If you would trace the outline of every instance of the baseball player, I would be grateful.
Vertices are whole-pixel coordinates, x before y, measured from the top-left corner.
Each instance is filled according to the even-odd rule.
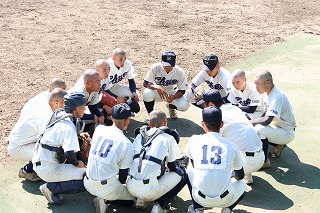
[[[96,70],[99,74],[101,78],[101,84],[99,93],[102,93],[107,91],[110,87],[110,80],[109,76],[110,70],[110,66],[107,60],[103,59],[98,59],[95,63],[95,68]],[[107,126],[111,126],[113,123],[111,119],[109,119],[111,112],[112,107],[106,104],[103,104],[101,101],[98,105],[104,115],[105,119],[105,123]],[[114,101],[115,102],[116,102],[115,98]]]
[[[185,92],[187,88],[187,81],[185,73],[180,67],[176,65],[176,54],[171,51],[167,51],[162,54],[162,61],[158,63],[153,64],[144,79],[144,83],[143,84],[146,88],[143,93],[143,101],[148,113],[149,113],[153,110],[155,102],[163,101],[167,101],[167,107],[169,110],[170,118],[174,119],[177,118],[176,110],[185,111],[189,108],[189,104],[187,100],[184,96]]]
[[[130,193],[137,198],[136,208],[141,208],[143,209],[147,207],[146,201],[155,201],[151,213],[164,213],[170,210],[169,204],[172,200],[186,184],[186,174],[184,168],[176,166],[176,161],[181,155],[178,145],[173,137],[162,130],[167,124],[166,114],[163,111],[155,110],[150,113],[149,125],[151,126],[151,130],[142,129],[140,134],[134,139],[134,159],[130,171],[131,176],[128,180],[127,186]],[[166,166],[170,170],[164,171]]]
[[[186,155],[190,158],[191,164],[188,168],[188,185],[190,193],[192,197],[193,205],[189,206],[188,211],[189,213],[204,212],[204,207],[208,208],[219,207],[224,208],[220,211],[223,213],[229,213],[239,202],[243,198],[245,193],[246,185],[243,180],[244,174],[240,151],[239,149],[235,144],[224,138],[219,134],[219,130],[225,124],[222,120],[222,114],[220,109],[213,106],[202,109],[202,127],[206,133],[201,135],[193,135],[189,140],[186,147]],[[230,178],[231,170],[234,169],[234,176]]]
[[[122,132],[127,129],[130,122],[130,117],[132,114],[129,106],[125,103],[115,105],[112,109],[112,118],[114,122],[113,126],[109,126],[99,125],[95,131],[91,143],[91,147],[87,167],[86,177],[84,179],[84,185],[88,192],[96,196],[94,199],[94,203],[97,213],[104,213],[107,207],[106,203],[112,203],[112,201],[118,201],[115,203],[133,207],[136,199],[129,193],[125,185],[128,174],[133,158],[133,146],[131,142]]]
[[[64,81],[58,78],[53,78],[50,82],[48,88],[48,90],[44,91],[33,97],[25,104],[21,111],[20,116],[21,117],[23,117],[30,112],[34,111],[34,109],[42,106],[45,107],[48,105],[48,102],[50,98],[50,94],[52,90],[56,88],[60,88],[64,90],[66,90],[66,86],[67,87]]]
[[[118,103],[126,103],[130,106],[132,113],[137,113],[140,111],[140,107],[138,103],[139,99],[139,93],[136,88],[136,84],[134,79],[137,74],[131,62],[126,59],[126,52],[120,48],[116,48],[113,53],[113,57],[107,60],[110,66],[110,72],[109,76],[110,82],[109,81],[110,86],[109,90],[106,91],[111,95],[116,98]],[[129,85],[120,84],[123,79],[127,78]]]
[[[264,162],[264,154],[262,150],[262,144],[258,135],[256,131],[251,123],[246,117],[244,113],[238,107],[233,105],[230,103],[225,103],[221,96],[219,92],[211,89],[204,92],[201,103],[203,103],[203,107],[214,106],[221,108],[222,114],[222,119],[224,123],[223,127],[220,130],[220,134],[225,138],[237,145],[241,152],[241,156],[243,163],[243,167],[245,175],[244,179],[247,184],[253,184],[253,178],[251,173],[259,170]]]
[[[61,203],[62,200],[59,194],[67,194],[85,191],[83,184],[83,178],[86,170],[83,162],[77,160],[75,153],[80,150],[78,139],[78,132],[81,128],[80,118],[83,116],[85,110],[86,98],[82,93],[72,93],[64,96],[64,111],[55,111],[52,118],[44,131],[41,135],[40,138],[35,147],[34,155],[32,159],[33,167],[35,171],[43,181],[48,182],[40,186],[40,191],[50,203]],[[60,163],[58,156],[59,151],[62,147],[66,160],[70,163],[68,164]],[[88,135],[84,133],[81,133],[81,137],[89,139]],[[51,122],[52,119],[56,120],[55,122]],[[57,116],[58,120],[53,116]]]
[[[196,106],[201,108],[201,106],[197,104],[194,95],[195,89],[203,83],[205,82],[209,87],[210,88],[219,91],[226,102],[228,102],[227,97],[231,89],[230,73],[225,69],[220,66],[218,57],[214,54],[208,54],[210,55],[206,55],[203,59],[203,63],[201,71],[192,79],[191,90],[187,95],[187,97],[188,101]]]
[[[76,83],[74,87],[69,90],[68,89],[68,93],[72,93],[79,92],[85,95],[87,101],[86,102],[87,107],[88,105],[89,112],[84,114],[85,115],[81,119],[87,123],[85,124],[92,123],[96,123],[101,124],[105,122],[105,118],[103,114],[99,109],[98,104],[100,102],[101,98],[100,88],[101,86],[101,79],[100,75],[97,71],[92,69],[89,69],[84,72],[83,78],[82,76]]]
[[[32,162],[31,162],[34,150],[35,143],[37,142],[39,134],[45,129],[46,125],[50,118],[53,112],[57,109],[63,107],[63,97],[67,92],[59,88],[55,88],[50,92],[49,100],[45,106],[41,104],[37,107],[33,107],[31,110],[28,106],[24,106],[25,112],[29,113],[21,113],[20,117],[18,121],[12,129],[8,138],[8,152],[11,157],[16,160],[29,161],[29,163],[19,170],[18,176],[21,178],[24,178],[31,181],[37,181],[41,180],[38,176],[33,170]]]
[[[271,158],[276,158],[280,156],[282,151],[286,145],[292,141],[295,137],[295,133],[296,123],[292,107],[286,95],[274,85],[272,75],[268,70],[262,69],[256,74],[254,78],[254,82],[256,86],[258,92],[265,95],[264,100],[265,113],[261,117],[251,121],[258,133],[260,137],[263,144],[263,148],[265,155],[265,162],[263,168],[270,167],[270,162],[267,157],[268,151],[268,145],[269,143],[274,146],[274,152],[269,153]]]
[[[246,74],[243,70],[239,70],[237,69],[232,73],[231,78],[233,87],[232,87],[228,97],[228,99],[233,105],[237,105],[246,114],[248,118],[253,119],[261,117],[261,116],[263,112],[263,96],[258,92],[254,83],[252,82],[247,82]]]

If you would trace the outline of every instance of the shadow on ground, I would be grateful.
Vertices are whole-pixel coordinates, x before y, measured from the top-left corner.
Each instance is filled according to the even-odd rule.
[[[264,171],[269,174],[278,182],[287,185],[295,185],[300,187],[304,187],[310,189],[320,189],[320,179],[315,177],[320,177],[320,169],[312,165],[306,164],[300,161],[296,153],[290,148],[286,147],[283,151],[280,157],[275,159],[271,159],[272,167]]]
[[[254,177],[254,183],[251,187],[250,191],[246,193],[245,197],[240,203],[241,205],[253,207],[258,209],[275,210],[284,210],[288,209],[294,205],[293,201],[286,196],[280,191],[275,188],[270,183],[263,179],[259,177]]]

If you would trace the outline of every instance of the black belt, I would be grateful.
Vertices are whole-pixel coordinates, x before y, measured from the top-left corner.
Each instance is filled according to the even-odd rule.
[[[228,195],[229,193],[229,192],[227,189],[225,192],[220,195],[220,197],[221,199]],[[198,191],[199,196],[203,198],[204,200],[206,198],[206,194],[205,196],[201,191]]]
[[[36,166],[40,166],[41,165],[41,161],[35,163]]]
[[[100,185],[106,185],[107,184],[107,180],[102,180],[104,181],[98,181],[102,184]],[[91,179],[86,175],[84,176],[88,179]]]
[[[151,179],[145,179],[147,180],[143,180],[141,181],[145,184],[149,184],[150,180]],[[135,179],[132,175],[131,178],[131,179]]]
[[[253,152],[245,152],[246,156],[248,156],[253,157],[255,153]]]

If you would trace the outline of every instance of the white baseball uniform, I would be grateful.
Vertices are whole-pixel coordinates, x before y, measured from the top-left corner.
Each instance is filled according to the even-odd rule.
[[[286,95],[280,90],[275,86],[274,86],[269,95],[265,94],[264,101],[265,99],[264,105],[267,116],[274,116],[273,120],[269,125],[265,126],[259,124],[255,126],[255,130],[256,129],[261,139],[267,138],[269,142],[282,145],[287,144],[293,140],[295,136],[296,123],[292,107]]]
[[[257,106],[257,107],[254,113],[247,113],[247,115],[252,119],[260,118],[264,111],[263,104],[263,95],[258,92],[254,83],[252,82],[247,82],[247,85],[244,91],[237,90],[236,88],[232,86],[229,94],[228,99],[232,104],[236,104],[242,106]]]
[[[170,95],[174,95],[178,90],[185,90],[188,88],[186,75],[182,68],[177,65],[173,67],[173,70],[168,73],[165,71],[161,62],[152,65],[150,69],[144,79],[146,81],[154,83],[154,84],[162,86],[166,92]],[[156,90],[146,88],[143,93],[143,100],[147,102],[156,101],[156,102],[167,101],[161,98]],[[185,96],[180,97],[180,98],[173,100],[171,104],[176,106],[178,111],[185,111],[189,108],[189,104]]]
[[[236,145],[224,138],[218,133],[214,132],[210,132],[205,134],[192,136],[188,142],[185,153],[193,162],[193,166],[189,164],[188,171],[188,175],[192,188],[192,197],[197,203],[205,207],[227,207],[235,203],[244,192],[246,188],[245,180],[238,180],[230,177],[231,169],[240,170],[243,166],[240,151]]]
[[[40,104],[40,106],[36,106],[30,102],[26,102],[28,103],[23,107],[24,111],[20,116],[18,121],[12,129],[8,138],[9,143],[8,146],[8,152],[11,157],[16,160],[30,161],[33,157],[35,144],[37,142],[39,134],[45,129],[46,125],[50,118],[53,112],[49,104]]]
[[[91,143],[91,147],[88,160],[86,178],[84,178],[84,185],[88,192],[89,192],[93,195],[100,197],[106,200],[135,200],[135,198],[128,192],[127,187],[118,180],[117,175],[120,169],[126,169],[130,168],[133,158],[133,146],[130,140],[124,135],[122,131],[115,126],[109,126],[99,125],[95,130]]]
[[[141,167],[141,171],[139,173],[139,158],[140,152],[142,148],[141,133],[136,137],[133,144],[135,156],[130,171],[131,178],[128,179],[127,187],[130,193],[134,196],[146,201],[153,201],[159,198],[168,192],[178,184],[181,180],[181,176],[174,172],[170,171],[165,173],[159,178],[162,169],[161,166],[166,157],[168,162],[173,162],[181,156],[178,146],[174,138],[166,133],[161,133],[152,140],[151,145],[146,148],[145,156],[142,161]],[[148,132],[149,136],[153,133],[158,129],[152,127]]]
[[[137,74],[132,64],[129,60],[126,60],[123,67],[119,68],[119,69],[115,66],[114,61],[112,58],[110,58],[107,60],[110,66],[110,70],[109,77],[110,81],[109,86],[110,84],[109,90],[114,94],[120,97],[130,97],[132,96],[132,92],[131,92],[129,87],[128,84],[120,84],[121,81],[126,78],[127,79],[131,79],[135,78]],[[138,90],[136,92],[139,96]]]
[[[223,104],[220,108],[222,112],[222,119],[224,123],[223,127],[220,130],[221,135],[225,138],[237,145],[241,152],[241,156],[243,161],[243,167],[246,176],[260,169],[264,162],[264,154],[262,150],[262,144],[260,139],[254,127],[241,110],[241,109],[229,103],[230,104]]]
[[[71,93],[76,92],[81,93],[86,96],[87,101],[86,105],[94,105],[100,102],[102,95],[100,92],[92,92],[89,94],[86,89],[84,83],[83,77],[84,76],[80,77],[74,86],[66,92]]]
[[[71,164],[60,164],[57,158],[57,152],[49,150],[44,147],[56,147],[54,148],[62,147],[64,150],[64,152],[71,151],[77,152],[80,151],[76,128],[73,122],[68,118],[60,121],[55,124],[50,128],[46,129],[39,143],[37,143],[32,160],[34,170],[43,181],[48,182],[60,182],[72,180],[82,180],[84,174],[86,170],[85,168],[78,168]]]
[[[20,118],[25,116],[26,114],[31,113],[33,112],[35,108],[37,108],[46,107],[48,104],[50,96],[50,92],[48,91],[44,91],[33,97],[25,104],[20,113],[19,121],[20,119]]]
[[[197,87],[201,85],[201,84],[205,82],[209,87],[210,88],[219,91],[222,97],[226,97],[229,93],[231,89],[231,85],[230,74],[227,70],[221,67],[215,77],[211,77],[205,72],[207,71],[201,70],[192,80],[192,84]],[[187,96],[189,103],[195,103],[194,95],[192,91],[190,91]]]

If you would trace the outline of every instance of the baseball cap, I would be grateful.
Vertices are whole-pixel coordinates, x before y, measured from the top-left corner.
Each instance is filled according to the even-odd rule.
[[[202,111],[202,119],[205,123],[214,124],[220,124],[222,120],[222,114],[221,109],[214,106],[209,106],[211,107],[204,108]]]
[[[134,113],[132,113],[130,108],[128,104],[124,103],[122,103],[115,105],[112,109],[112,118],[117,119],[125,119],[131,116],[132,118],[133,114]]]
[[[203,61],[204,65],[202,66],[202,70],[213,70],[219,62],[218,57],[214,54],[208,54],[210,55],[205,55],[203,59]]]
[[[216,90],[210,89],[208,90],[206,90],[202,95],[202,99],[196,103],[198,104],[196,105],[200,105],[206,102],[211,102],[223,100],[222,99],[220,92]]]
[[[85,105],[87,101],[85,96],[81,93],[73,92],[75,93],[70,93],[65,95],[64,98],[64,108],[66,112],[71,112],[76,108],[80,106]]]
[[[162,54],[162,65],[165,66],[170,66],[174,67],[175,65],[176,58],[176,54],[172,51],[167,51],[163,53]]]

